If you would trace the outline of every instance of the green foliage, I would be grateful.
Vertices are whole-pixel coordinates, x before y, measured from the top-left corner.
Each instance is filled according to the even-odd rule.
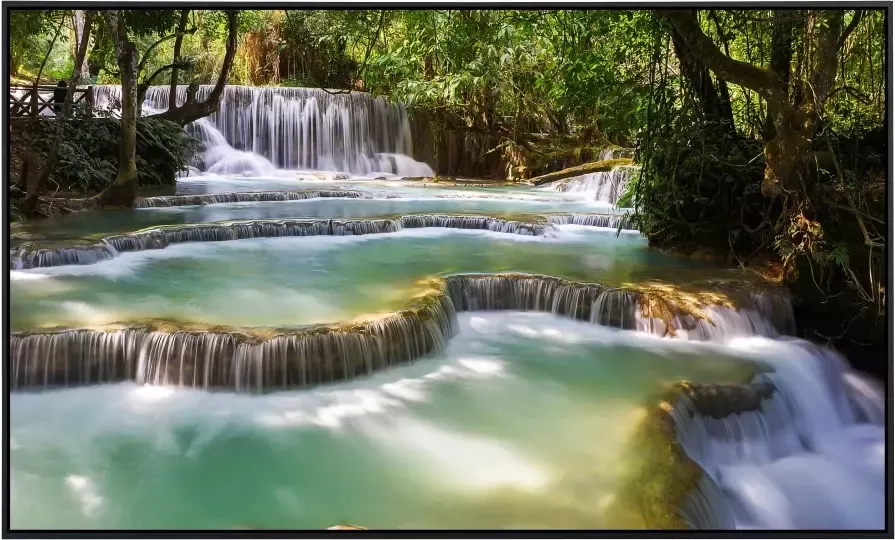
[[[179,10],[123,10],[123,15],[130,35],[139,37],[152,36],[154,35],[159,36],[173,33],[172,31],[176,26],[179,19]]]
[[[767,202],[761,194],[759,188],[764,168],[761,146],[755,141],[741,137],[717,124],[704,124],[689,116],[681,116],[660,132],[651,134],[651,146],[644,164],[643,176],[634,183],[632,197],[636,204],[635,218],[641,230],[649,233],[653,244],[658,246],[688,249],[704,247],[723,253],[733,246],[736,253],[748,254],[765,240],[768,231],[762,222]]]
[[[815,181],[821,186],[841,170],[846,181],[853,170],[870,167],[866,157],[848,167],[834,163],[843,159],[842,148],[803,174],[803,192],[790,194],[787,208],[764,199],[759,192],[765,160],[762,152],[766,107],[754,92],[729,83],[735,130],[725,128],[699,108],[699,98],[693,84],[682,80],[676,59],[670,52],[670,37],[665,28],[657,26],[654,32],[656,46],[653,52],[652,94],[643,150],[646,180],[638,182],[636,197],[641,228],[658,244],[672,246],[710,246],[719,251],[746,257],[763,246],[773,247],[785,262],[803,253],[824,264],[842,262],[848,251],[836,251],[823,241],[823,227],[811,215],[823,201],[840,196],[811,187]],[[867,12],[843,46],[833,92],[825,104],[822,129],[815,137],[811,152],[822,156],[841,137],[857,137],[879,128],[882,122],[882,51],[872,52],[873,46],[880,46],[882,11]],[[770,60],[770,36],[774,20],[770,11],[702,10],[699,19],[704,31],[714,38],[720,49],[736,59],[767,67]],[[808,18],[806,12],[794,12],[793,56],[790,95],[803,84],[805,37],[799,30]],[[789,214],[798,207],[800,219],[776,219],[779,213]],[[856,185],[843,191],[860,189]]]
[[[73,64],[69,33],[64,22],[58,37],[54,44],[53,39],[60,22],[71,17],[71,12],[64,10],[40,10],[16,9],[9,11],[10,16],[9,25],[10,33],[9,37],[11,72],[26,78],[36,77],[47,51],[53,45],[42,74],[42,80],[68,79],[71,75]]]
[[[647,84],[649,41],[641,30],[652,22],[649,12],[484,10],[389,11],[384,30],[372,53],[363,81],[369,90],[403,100],[409,107],[441,111],[469,126],[515,125],[527,131],[567,133],[579,126],[597,126],[600,130],[627,139],[635,132],[648,92]],[[369,34],[374,13],[367,16],[361,32]],[[343,27],[351,32],[359,28],[346,23]]]
[[[91,152],[91,146],[87,146],[72,139],[66,139],[62,144],[55,172],[51,178],[52,182],[65,191],[78,191],[83,192],[96,191],[115,178],[117,171],[117,160],[111,162],[107,156],[97,156]],[[117,136],[111,141],[104,142],[117,145]],[[100,132],[93,135],[106,136],[108,132]]]
[[[70,122],[61,146],[58,161],[50,177],[51,191],[58,190],[64,192],[99,192],[115,179],[118,164],[119,128],[117,119],[99,118],[94,120]],[[176,173],[185,168],[200,146],[199,141],[187,133],[176,123],[158,119],[145,118],[138,120],[137,147],[138,184],[142,186],[173,185]],[[13,151],[19,152],[33,149],[45,157],[55,137],[54,122],[42,121],[17,130]]]
[[[188,163],[201,147],[199,140],[186,132],[176,123],[160,119],[144,118],[139,120],[137,130],[137,153],[138,181],[139,185],[170,185],[178,172],[185,170]]]

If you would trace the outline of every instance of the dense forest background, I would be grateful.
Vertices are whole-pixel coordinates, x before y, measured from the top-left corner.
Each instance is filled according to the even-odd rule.
[[[434,154],[437,173],[517,180],[597,159],[601,148],[632,148],[642,171],[626,196],[641,230],[656,247],[758,268],[788,282],[800,300],[797,314],[809,337],[855,351],[853,359],[885,351],[887,96],[886,38],[891,26],[883,10],[678,10],[674,11],[546,10],[242,10],[122,11],[115,16],[72,10],[15,10],[10,15],[10,75],[14,84],[54,83],[121,84],[133,78],[134,126],[138,123],[140,95],[148,84],[197,83],[320,87],[332,92],[364,91],[402,101],[431,135],[414,141]],[[217,104],[211,99],[165,113],[152,125],[144,123],[138,158],[126,143],[116,164],[70,147],[44,174],[58,184],[86,166],[95,176],[71,180],[63,187],[108,193],[114,186],[131,185],[99,200],[117,203],[132,201],[135,184],[165,183],[140,171],[160,156],[178,166],[193,150],[166,121],[181,125],[212,112]],[[43,164],[65,127],[53,128],[24,143],[42,148]],[[26,199],[34,200],[47,188],[37,180]],[[106,127],[104,140],[114,147],[115,134]]]

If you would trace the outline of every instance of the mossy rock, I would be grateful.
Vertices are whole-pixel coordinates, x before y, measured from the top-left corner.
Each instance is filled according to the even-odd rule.
[[[700,467],[688,457],[676,438],[674,422],[670,415],[671,405],[663,401],[647,412],[629,442],[632,456],[637,456],[627,466],[623,475],[622,486],[610,510],[620,528],[676,530],[689,529],[680,515],[679,510],[691,492],[696,488],[704,473]]]
[[[684,503],[706,474],[686,453],[677,439],[675,421],[671,413],[682,397],[688,398],[698,413],[716,418],[758,410],[762,400],[770,397],[775,390],[773,384],[759,376],[770,369],[756,362],[744,361],[741,369],[731,373],[727,383],[699,383],[680,381],[672,385],[658,397],[657,404],[643,411],[642,419],[628,443],[633,459],[626,468],[618,495],[611,509],[619,520],[621,527],[655,529],[689,529],[687,525],[680,513]]]

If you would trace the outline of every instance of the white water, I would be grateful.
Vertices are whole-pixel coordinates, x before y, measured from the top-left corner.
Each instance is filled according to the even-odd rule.
[[[701,351],[714,348],[767,363],[774,371],[766,376],[778,390],[759,410],[718,419],[695,415],[683,403],[677,412],[678,437],[688,453],[709,475],[691,505],[697,526],[716,525],[741,528],[882,528],[885,523],[885,490],[884,395],[874,382],[850,370],[839,356],[808,343],[779,336],[771,318],[777,308],[758,298],[754,309],[706,308],[714,324],[698,321],[691,330],[678,330],[675,340],[656,338],[658,320],[639,317],[633,332],[606,332],[566,321],[548,322],[515,314],[466,317],[467,327],[481,329],[503,320],[498,334],[514,340],[534,339],[545,344],[542,356],[555,371],[559,345],[591,341],[615,345],[627,341],[673,360],[682,351]],[[402,110],[361,94],[340,97],[303,89],[290,94],[279,90],[229,87],[219,114],[193,125],[207,145],[202,156],[206,172],[224,175],[275,175],[282,166],[376,175],[379,169],[405,172],[415,166],[405,154],[411,146]],[[18,422],[24,414],[43,430],[20,423],[10,447],[23,456],[36,435],[68,451],[81,438],[82,453],[70,460],[84,469],[96,468],[89,475],[74,466],[62,483],[48,483],[34,499],[35,516],[45,512],[46,502],[65,488],[77,497],[81,515],[66,522],[92,525],[101,503],[115,503],[117,497],[136,497],[118,518],[140,507],[139,492],[128,485],[104,495],[102,490],[128,474],[110,474],[109,460],[96,458],[105,434],[96,426],[106,421],[133,422],[134,432],[159,426],[108,407],[110,401],[126,402],[122,399],[99,399],[82,415],[73,414],[72,402],[53,403],[54,394],[38,396],[16,395]],[[481,444],[471,438],[445,438],[442,424],[412,422],[375,431],[376,440],[407,453],[400,466],[424,456],[435,456],[431,479],[502,484],[515,482],[536,487],[544,485],[543,469],[494,446]],[[87,267],[72,266],[12,273],[11,280],[40,279],[43,292],[55,282],[48,275],[105,273],[116,278],[132,278],[133,267],[151,259],[178,255],[177,249],[135,253]],[[363,398],[362,403],[336,404],[297,415],[292,411],[266,411],[255,418],[266,427],[287,427],[292,424],[338,426],[346,422],[346,411],[385,410],[387,403]],[[565,181],[544,188],[581,195],[586,200],[615,204],[625,189],[618,170]],[[189,393],[156,387],[111,389],[84,389],[64,394],[100,397],[99,392],[133,393],[147,400],[163,400],[169,395],[238,402],[240,414],[258,413],[251,398]],[[305,251],[310,241],[332,250],[342,242],[375,242],[380,235],[295,240]],[[419,387],[402,379],[382,389],[391,396],[424,396]],[[169,480],[155,504],[189,491],[191,485]],[[234,428],[213,415],[222,409],[219,404],[200,411],[214,431]],[[497,236],[491,232],[419,230],[396,234]],[[477,372],[503,373],[521,353],[497,364],[471,364]],[[540,375],[525,394],[533,404],[550,391]],[[560,237],[506,237],[506,241],[543,243],[564,240]],[[309,461],[296,460],[290,449],[286,463],[305,468],[296,478],[313,474]],[[31,472],[16,469],[18,489],[30,490]],[[166,107],[166,94],[160,91],[144,109]],[[225,467],[202,479],[232,476],[239,467]],[[587,449],[608,452],[605,441],[591,441]],[[145,478],[171,474],[167,462]],[[222,249],[216,246],[182,248],[194,257],[203,249]],[[182,407],[175,423],[182,422],[193,407]],[[241,457],[236,462],[252,468],[258,461]],[[443,370],[424,375],[426,381],[439,379]],[[70,415],[65,420],[59,412],[53,427],[54,406]],[[567,409],[585,416],[578,401]],[[336,475],[344,464],[322,467]],[[638,366],[619,357],[615,366]],[[160,445],[177,437],[153,437]],[[560,233],[575,233],[575,226],[563,226]],[[599,403],[586,410],[599,411],[607,404]],[[458,458],[457,440],[466,452]],[[66,512],[51,517],[65,522]],[[72,429],[62,442],[55,437]],[[582,356],[581,366],[596,356]],[[608,423],[623,428],[621,418]],[[600,378],[579,377],[592,384]],[[512,423],[509,414],[498,425]],[[228,490],[208,489],[206,495]],[[369,498],[357,507],[370,507]],[[228,439],[216,447],[226,450]]]
[[[675,410],[679,438],[688,453],[706,472],[723,495],[723,501],[732,521],[721,525],[743,529],[876,529],[885,527],[885,469],[884,395],[871,381],[849,369],[844,360],[833,352],[800,340],[752,337],[730,340],[726,346],[770,365],[774,370],[765,377],[778,389],[772,397],[763,401],[761,410],[715,419],[692,414],[684,398]]]
[[[223,528],[245,525],[269,528],[324,528],[343,521],[375,528],[581,528],[614,526],[613,514],[604,510],[616,491],[625,460],[624,444],[643,398],[662,381],[686,376],[712,378],[738,363],[734,357],[713,355],[713,345],[667,340],[658,345],[637,335],[541,313],[469,313],[460,318],[460,335],[443,354],[347,383],[314,389],[254,396],[128,384],[106,385],[35,394],[17,393],[12,396],[11,518],[14,527]]]
[[[380,175],[434,176],[430,167],[409,157],[412,152],[410,125],[403,105],[361,92],[331,94],[321,89],[303,88],[265,88],[227,86],[223,92],[219,110],[207,118],[197,121],[191,128],[204,143],[203,168],[208,174],[262,176],[278,170],[336,171],[373,177]],[[169,87],[155,86],[148,89],[143,107],[144,114],[168,109]],[[112,106],[120,94],[119,86],[96,86],[95,93],[97,107]],[[212,85],[199,86],[197,99],[201,101],[211,93]],[[177,91],[177,105],[186,101],[187,86],[181,84]]]
[[[638,167],[626,166],[614,167],[611,171],[591,173],[557,181],[543,187],[544,190],[575,194],[587,200],[613,205],[617,204],[619,199],[625,195],[629,183],[634,174],[638,171]]]

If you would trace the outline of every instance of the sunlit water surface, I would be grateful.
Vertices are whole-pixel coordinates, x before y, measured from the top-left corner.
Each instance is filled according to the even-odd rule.
[[[513,312],[498,314],[469,313],[460,316],[461,329],[444,354],[364,380],[312,390],[253,396],[123,384],[11,396],[11,514],[13,527],[194,528],[324,528],[342,521],[374,528],[570,528],[611,527],[613,516],[606,513],[619,487],[626,438],[654,394],[678,379],[725,381],[742,375],[741,362],[706,345],[668,342],[657,348],[657,339],[539,314]]]
[[[11,395],[10,403],[10,499],[12,528],[324,528],[344,521],[374,528],[588,528],[621,526],[613,509],[625,468],[640,455],[628,445],[632,430],[670,385],[678,381],[743,382],[759,362],[772,368],[789,408],[780,433],[760,414],[726,420],[715,439],[703,437],[703,422],[690,425],[688,449],[721,489],[731,528],[883,527],[883,392],[824,352],[782,339],[752,338],[710,343],[691,343],[562,319],[542,313],[461,313],[459,333],[442,353],[350,383],[262,396],[123,384]],[[89,326],[151,318],[245,326],[294,325],[345,320],[402,308],[423,278],[459,272],[529,272],[604,283],[682,280],[739,274],[649,250],[639,233],[562,225],[537,238],[480,231],[424,229],[355,237],[276,238],[172,245],[165,249],[124,254],[93,265],[53,267],[11,272],[11,329],[57,326]],[[342,188],[363,191],[373,199],[324,199],[276,203],[244,203],[76,214],[26,227],[35,234],[64,242],[157,225],[258,218],[359,218],[414,213],[480,213],[623,212],[581,197],[539,188],[424,187],[421,183],[387,180],[322,178],[289,172],[268,178],[188,177],[177,186],[180,193]],[[747,437],[738,439],[728,426],[738,426]]]

